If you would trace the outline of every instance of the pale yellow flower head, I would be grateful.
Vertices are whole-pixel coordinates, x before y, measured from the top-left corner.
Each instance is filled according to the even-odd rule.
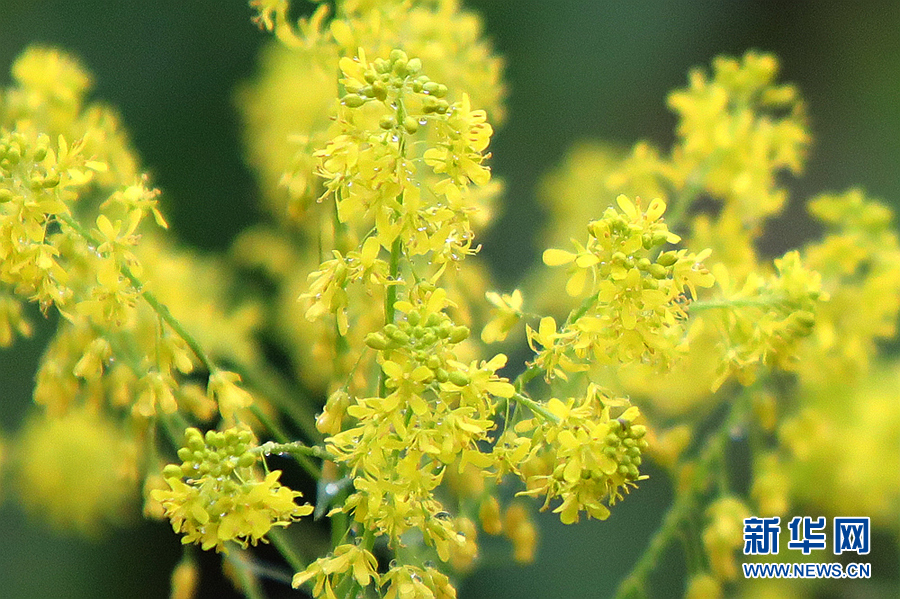
[[[107,525],[122,521],[127,509],[132,506],[136,491],[135,468],[135,448],[132,442],[113,422],[89,409],[77,408],[60,417],[39,416],[31,419],[21,433],[16,446],[15,469],[19,500],[34,518],[56,527],[86,534],[97,534]]]

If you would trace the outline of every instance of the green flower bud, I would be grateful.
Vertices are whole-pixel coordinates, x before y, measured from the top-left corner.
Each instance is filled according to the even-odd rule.
[[[6,152],[6,159],[13,165],[17,164],[21,158],[21,151],[18,145],[13,144],[9,147]]]
[[[369,333],[364,340],[365,344],[369,347],[376,350],[386,350],[389,346],[388,340],[380,333]]]
[[[375,98],[383,102],[387,97],[387,87],[381,82],[377,82],[372,85],[372,93]]]
[[[464,326],[455,326],[451,331],[449,338],[449,342],[454,344],[459,343],[463,341],[469,337],[470,332],[468,328]]]
[[[173,464],[167,464],[163,469],[162,474],[164,478],[182,478],[182,470],[180,466]]]
[[[654,247],[662,245],[668,242],[668,235],[664,233],[658,232],[653,234],[651,242],[652,246]]]
[[[466,374],[462,372],[458,371],[454,371],[449,374],[449,381],[454,384],[458,386],[467,386],[470,382],[470,377]]]
[[[649,271],[652,276],[656,279],[662,279],[666,278],[667,274],[667,269],[663,266],[657,263],[651,265]]]
[[[362,105],[365,101],[365,99],[358,95],[354,94],[346,94],[343,99],[343,104],[351,108],[356,108]]]
[[[420,71],[422,67],[422,61],[418,58],[411,58],[407,63],[406,67],[409,74],[414,75]]]
[[[205,439],[207,445],[216,448],[220,448],[224,446],[224,437],[222,434],[212,430],[206,432]]]
[[[409,134],[413,134],[417,132],[419,127],[419,123],[415,118],[410,116],[406,116],[403,121],[403,125],[405,129]]]
[[[676,252],[665,252],[661,253],[657,259],[657,264],[662,266],[667,267],[674,265],[677,261],[678,257]]]
[[[384,331],[387,332],[390,339],[402,345],[408,344],[409,340],[409,336],[405,333],[399,329],[391,330],[389,333],[386,326]]]
[[[195,451],[200,450],[205,448],[202,433],[197,429],[192,427],[185,430],[185,436],[186,446]]]
[[[405,58],[401,58],[394,62],[392,70],[395,74],[401,77],[406,77],[408,73],[407,66],[408,62]]]

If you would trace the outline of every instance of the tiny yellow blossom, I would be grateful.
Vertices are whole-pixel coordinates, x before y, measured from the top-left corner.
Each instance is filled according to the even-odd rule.
[[[253,403],[253,399],[249,392],[237,385],[241,381],[241,377],[232,371],[218,370],[210,375],[208,385],[208,392],[209,398],[216,401],[220,412],[226,421],[232,421],[237,411],[250,407]]]

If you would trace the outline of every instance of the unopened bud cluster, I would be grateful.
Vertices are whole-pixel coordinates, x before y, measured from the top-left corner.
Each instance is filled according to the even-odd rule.
[[[369,101],[373,100],[385,103],[395,110],[395,114],[382,116],[379,122],[380,127],[387,130],[396,128],[399,124],[410,134],[415,133],[426,116],[433,114],[446,114],[450,107],[449,103],[444,99],[448,91],[445,85],[432,81],[425,74],[420,74],[422,63],[418,58],[410,58],[402,50],[394,49],[388,59],[376,59],[362,71],[362,82],[358,80],[345,81],[346,94],[342,98],[342,103],[351,108],[357,108]],[[404,113],[398,103],[407,92],[420,96],[422,114],[418,117]]]

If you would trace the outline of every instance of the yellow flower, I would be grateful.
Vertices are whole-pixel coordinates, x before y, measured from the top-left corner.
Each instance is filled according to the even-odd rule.
[[[508,508],[505,514],[503,526],[504,532],[513,545],[513,559],[519,563],[530,563],[534,561],[537,545],[537,529],[526,507],[520,502],[514,502]]]
[[[91,85],[91,77],[75,59],[55,49],[32,47],[22,54],[13,65],[12,73],[17,82],[29,93],[33,109],[39,108],[41,103],[45,102],[54,107],[77,108],[83,96]]]
[[[217,370],[210,375],[207,387],[209,398],[216,401],[223,419],[229,422],[233,421],[236,412],[249,407],[254,403],[251,394],[236,384],[241,381],[241,377],[233,372],[222,370]]]
[[[707,508],[706,513],[708,523],[702,534],[703,543],[710,561],[711,569],[719,580],[732,580],[736,578],[739,572],[735,556],[737,549],[743,545],[743,520],[751,515],[749,508],[736,497],[724,496],[716,501]]]
[[[588,360],[597,363],[609,362],[628,363],[639,361],[666,363],[676,351],[683,333],[681,322],[686,318],[684,307],[697,296],[697,287],[711,287],[714,278],[702,264],[709,251],[694,254],[684,250],[658,252],[659,245],[680,241],[679,237],[670,232],[661,219],[667,206],[657,198],[645,209],[621,194],[617,199],[618,210],[609,207],[601,218],[588,224],[588,240],[585,246],[573,240],[576,252],[548,248],[542,258],[548,266],[570,265],[566,292],[573,297],[587,293],[588,297],[557,337],[557,353],[574,352],[579,368],[586,368]],[[547,344],[543,348],[538,363],[563,364],[561,360],[547,358]]]
[[[131,505],[136,489],[133,475],[135,450],[131,441],[109,420],[89,409],[77,408],[60,417],[36,416],[26,425],[16,445],[17,483],[21,504],[39,520],[63,529],[71,529],[84,534],[97,534],[105,525],[119,521]]]
[[[713,77],[698,69],[691,72],[689,88],[670,93],[669,105],[679,116],[678,132],[679,140],[672,152],[674,167],[685,181],[702,172],[705,190],[736,213],[745,226],[754,227],[764,218],[780,211],[787,196],[786,191],[778,186],[778,173],[786,169],[798,174],[801,170],[810,141],[803,106],[794,87],[774,84],[779,65],[774,56],[750,51],[740,59],[721,57],[713,60]]]
[[[377,571],[377,560],[371,552],[355,544],[345,544],[337,545],[330,556],[318,559],[307,567],[304,571],[296,573],[292,580],[292,587],[298,588],[310,580],[315,578],[316,583],[313,589],[314,596],[332,598],[336,597],[334,589],[345,576],[352,576],[356,583],[365,588],[371,583],[379,584],[380,576]]]
[[[150,492],[151,498],[162,504],[175,532],[184,534],[183,543],[198,543],[205,550],[227,551],[227,542],[233,541],[246,548],[249,543],[255,545],[275,526],[287,526],[290,522],[312,513],[314,508],[309,505],[298,506],[294,500],[302,495],[278,483],[281,471],[268,472],[261,480],[253,469],[260,455],[252,452],[254,441],[252,434],[246,429],[228,429],[223,432],[208,431],[205,437],[197,429],[189,428],[185,435],[185,446],[178,452],[183,464],[167,466],[162,472],[170,489],[155,489]]]
[[[517,289],[511,294],[499,294],[495,292],[486,292],[485,297],[494,307],[491,311],[492,318],[482,329],[481,338],[484,343],[491,343],[504,341],[513,327],[518,323],[522,316],[523,297],[521,291]]]

